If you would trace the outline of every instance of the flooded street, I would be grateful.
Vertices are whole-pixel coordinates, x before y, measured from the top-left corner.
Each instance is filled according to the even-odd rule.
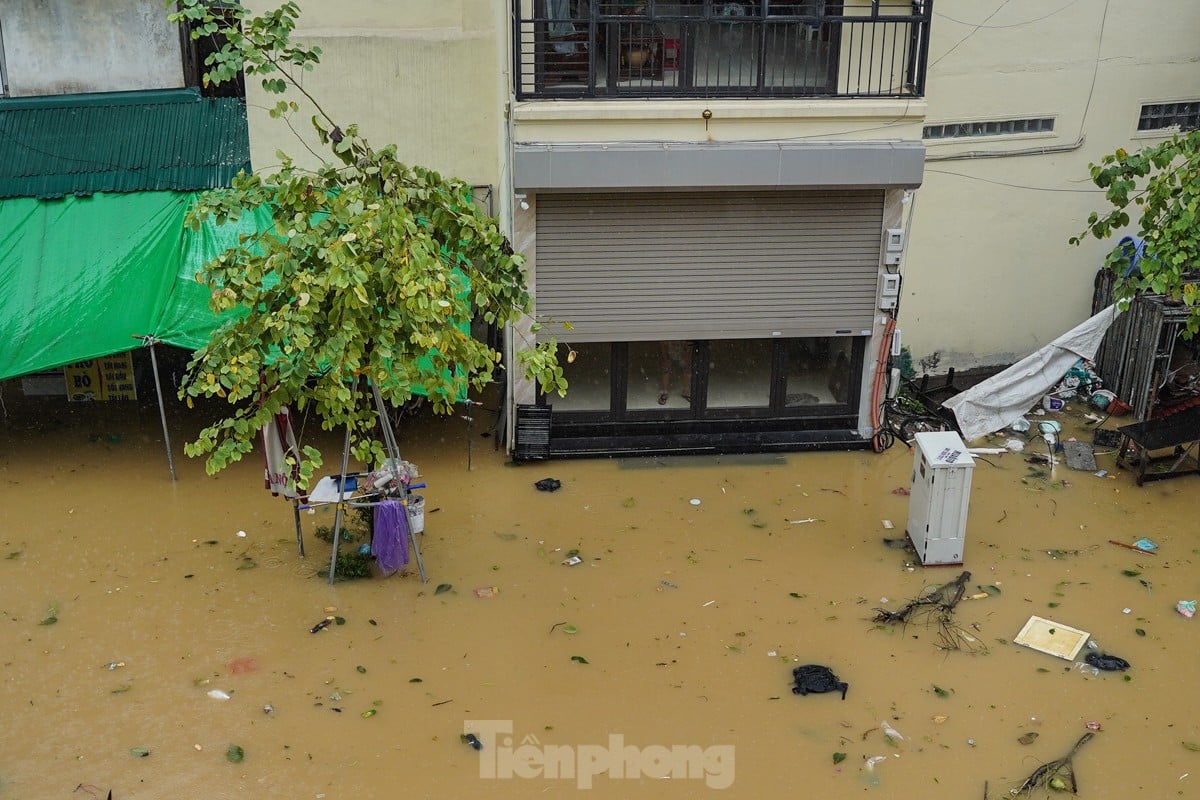
[[[1079,795],[1088,799],[1200,795],[1200,707],[1195,698],[1198,621],[1176,614],[1175,602],[1200,596],[1196,476],[1138,486],[1101,451],[1096,462],[1113,475],[1031,467],[1020,453],[983,457],[974,468],[964,567],[923,568],[882,539],[903,536],[913,456],[901,443],[880,456],[869,452],[512,464],[475,430],[469,472],[463,420],[421,418],[398,433],[402,452],[426,480],[425,585],[413,574],[327,584],[329,546],[312,535],[334,517],[328,508],[303,516],[307,558],[297,555],[291,505],[264,490],[258,455],[210,479],[181,449],[200,422],[175,411],[170,423],[179,481],[170,481],[154,406],[17,404],[7,392],[9,419],[0,429],[0,682],[0,799],[135,798],[416,798],[566,796],[587,785],[596,798],[762,796],[790,791],[813,798],[896,797],[1004,798],[1042,764],[1064,756],[1094,722],[1102,729],[1073,759]],[[932,628],[875,625],[875,608],[896,609],[966,569],[973,574],[953,618],[981,652],[946,652]],[[1086,674],[1067,661],[1011,643],[1031,614],[1089,632],[1101,649],[1130,661],[1130,671]],[[825,664],[850,685],[847,694],[792,694],[792,667]],[[310,426],[303,438],[320,446],[332,474],[341,439]],[[1112,545],[1143,537],[1159,544],[1153,556]],[[554,494],[534,490],[545,476],[563,482]],[[464,732],[477,733],[482,751],[462,742]],[[345,621],[310,633],[329,614]],[[1068,415],[1067,432],[1092,441]],[[561,564],[576,549],[582,564]],[[904,738],[884,736],[884,721]]]

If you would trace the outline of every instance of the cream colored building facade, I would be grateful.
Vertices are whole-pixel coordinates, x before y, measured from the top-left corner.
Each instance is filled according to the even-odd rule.
[[[1103,199],[1088,180],[1087,165],[1116,148],[1157,142],[1170,131],[1137,129],[1142,106],[1200,100],[1200,12],[1170,0],[1150,0],[1134,14],[1105,0],[1067,0],[1051,8],[1031,0],[882,4],[883,13],[925,21],[873,25],[894,43],[881,45],[850,30],[881,8],[868,0],[722,3],[716,0],[627,6],[589,0],[407,0],[401,4],[358,0],[336,4],[305,2],[297,39],[323,47],[323,63],[304,83],[335,118],[358,122],[370,140],[397,142],[401,156],[475,183],[529,262],[530,280],[543,317],[566,311],[587,320],[592,308],[569,301],[590,291],[611,292],[614,285],[569,284],[587,262],[592,274],[608,274],[607,265],[571,259],[573,246],[591,258],[603,249],[557,230],[615,213],[624,226],[649,217],[661,206],[681,219],[692,214],[688,198],[699,198],[710,227],[734,204],[730,223],[740,225],[772,206],[796,208],[811,226],[822,226],[822,191],[835,203],[869,193],[879,250],[851,293],[870,283],[871,305],[818,324],[807,310],[801,320],[768,302],[780,287],[764,282],[750,308],[729,318],[729,335],[682,312],[674,331],[649,309],[633,309],[615,330],[596,324],[586,333],[519,326],[509,337],[510,350],[553,331],[572,361],[569,399],[538,397],[532,385],[515,376],[507,387],[509,445],[520,451],[520,412],[550,407],[535,423],[573,431],[561,454],[783,449],[870,444],[883,360],[899,341],[939,371],[1011,363],[1088,316],[1093,276],[1109,245],[1066,243]],[[768,92],[772,39],[787,26],[791,52],[825,53],[825,66],[843,82],[810,92]],[[297,154],[292,135],[254,108],[269,103],[248,87],[254,166],[269,167],[277,146]],[[712,84],[718,47],[758,69]],[[747,286],[760,276],[751,246],[779,234],[745,229]],[[657,300],[662,316],[678,312],[670,298],[689,287],[686,264],[670,264],[685,280]],[[884,63],[879,84],[846,84],[847,76]],[[830,370],[836,355],[849,373],[809,382],[805,369]],[[663,232],[650,226],[639,234],[655,260],[672,258],[651,246]],[[670,376],[666,345],[673,343],[689,350]],[[590,230],[616,248],[612,227]],[[724,256],[742,246],[735,240],[714,245]],[[807,248],[807,240],[783,238],[778,246]]]
[[[1162,141],[1172,129],[1138,130],[1143,106],[1200,102],[1200,7],[1171,0],[1150,0],[1133,7],[1105,0],[1054,3],[982,0],[943,1],[936,4],[926,96],[926,125],[1023,119],[1053,119],[1053,131],[926,140],[925,182],[914,199],[901,319],[914,360],[940,353],[939,369],[1008,364],[1033,351],[1089,316],[1094,274],[1113,244],[1092,239],[1075,248],[1066,241],[1083,229],[1089,212],[1104,209],[1103,195],[1089,180],[1088,165],[1121,147],[1131,150]]]

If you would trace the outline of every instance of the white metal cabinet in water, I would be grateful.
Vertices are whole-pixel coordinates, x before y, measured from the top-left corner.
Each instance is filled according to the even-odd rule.
[[[962,563],[970,492],[974,459],[958,434],[954,432],[930,432],[915,434],[915,454],[907,524],[907,533],[923,565],[949,565]]]

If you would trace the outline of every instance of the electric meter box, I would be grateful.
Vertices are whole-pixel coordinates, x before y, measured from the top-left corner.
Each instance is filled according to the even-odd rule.
[[[957,565],[963,563],[964,543],[974,459],[958,434],[954,432],[927,432],[915,434],[915,453],[907,523],[907,533],[923,565]]]

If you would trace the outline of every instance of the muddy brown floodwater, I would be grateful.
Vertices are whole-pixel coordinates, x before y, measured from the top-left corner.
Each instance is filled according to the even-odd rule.
[[[309,556],[297,557],[290,505],[264,492],[257,457],[210,479],[180,445],[199,425],[173,410],[178,482],[169,481],[156,411],[103,406],[13,408],[0,432],[0,716],[0,799],[171,798],[427,798],[565,796],[587,786],[596,798],[732,796],[955,798],[1005,797],[1041,764],[1063,756],[1093,722],[1102,729],[1074,758],[1081,798],[1194,797],[1200,790],[1200,708],[1195,689],[1200,621],[1176,614],[1175,602],[1200,596],[1196,476],[1137,486],[1101,452],[1108,479],[1060,466],[1047,476],[1016,455],[987,456],[974,469],[964,568],[973,575],[955,619],[986,653],[945,652],[925,626],[878,628],[870,618],[957,576],[961,568],[924,568],[881,541],[904,531],[913,458],[910,450],[765,456],[577,461],[511,466],[476,429],[469,472],[463,420],[418,420],[400,432],[401,448],[428,482],[423,550],[430,583],[413,574],[329,584],[315,574],[328,564],[329,547],[311,535],[333,512],[303,516]],[[1101,648],[1132,663],[1128,673],[1085,674],[1066,661],[1011,643],[1034,613],[1088,632]],[[790,669],[803,662],[829,665],[849,686],[848,694],[793,695]],[[1145,536],[1159,544],[1156,556],[1109,545]],[[305,432],[334,462],[340,437]],[[552,495],[532,487],[543,476],[563,481]],[[329,613],[345,620],[313,634],[309,630]],[[478,735],[480,752],[461,741],[465,731]],[[239,763],[226,758],[232,744],[245,754]],[[583,564],[560,563],[575,548]],[[888,741],[883,721],[905,738]]]

